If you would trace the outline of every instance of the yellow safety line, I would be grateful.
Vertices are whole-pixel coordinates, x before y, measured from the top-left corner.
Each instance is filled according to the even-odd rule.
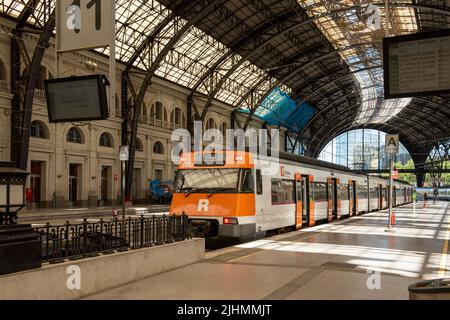
[[[447,269],[447,259],[449,243],[450,229],[449,227],[449,230],[447,230],[443,248],[442,253],[441,259],[439,276],[440,278],[444,278],[446,277]]]
[[[441,278],[445,278],[447,273],[447,264],[449,247],[450,229],[450,224],[449,227],[447,230],[446,234],[443,248],[441,258],[439,276]],[[448,204],[446,210],[444,214],[446,214],[448,210]]]
[[[250,254],[240,257],[227,261],[227,263],[230,263],[244,259],[258,254],[269,251],[270,250],[264,250],[263,248],[263,250]]]

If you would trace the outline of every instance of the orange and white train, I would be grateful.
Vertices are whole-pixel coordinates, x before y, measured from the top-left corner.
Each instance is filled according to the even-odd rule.
[[[200,162],[194,162],[195,158],[205,154],[195,153],[184,154],[181,158],[174,185],[174,194],[170,210],[172,214],[188,214],[192,227],[196,230],[197,236],[205,236],[210,246],[240,243],[265,237],[268,232],[284,229],[297,229],[313,226],[319,223],[326,223],[373,211],[385,209],[389,206],[388,180],[351,171],[345,167],[301,156],[280,152],[279,158],[264,157],[256,156],[255,160],[252,153],[239,151],[222,151],[223,164],[210,166]],[[398,206],[412,202],[413,186],[399,182],[394,182],[393,205]],[[270,175],[263,174],[270,163],[278,164],[276,172]]]

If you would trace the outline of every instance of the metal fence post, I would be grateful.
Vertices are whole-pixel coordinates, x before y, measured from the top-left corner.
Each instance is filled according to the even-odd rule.
[[[140,222],[140,241],[141,239],[140,247],[143,248],[144,246],[144,215],[141,215]]]
[[[65,257],[66,257],[70,256],[70,252],[71,250],[69,242],[69,234],[70,222],[68,221],[66,221],[65,232],[64,236],[65,246]]]
[[[84,219],[83,222],[83,231],[82,235],[83,241],[83,257],[86,257],[87,255],[87,219]]]

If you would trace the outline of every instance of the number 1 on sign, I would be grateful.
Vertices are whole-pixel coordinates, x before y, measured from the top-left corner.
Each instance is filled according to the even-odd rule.
[[[95,6],[95,24],[96,30],[100,30],[101,28],[101,0],[92,0],[87,4],[87,8],[90,9],[94,6]]]

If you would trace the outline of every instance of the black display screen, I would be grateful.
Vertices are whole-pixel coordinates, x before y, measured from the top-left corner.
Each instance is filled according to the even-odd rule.
[[[94,75],[93,76],[73,77],[68,78],[47,80],[45,84],[49,118],[50,123],[84,121],[104,120],[108,118],[108,103],[106,86],[110,84],[104,75]]]
[[[383,40],[385,99],[409,97],[425,96],[450,93],[450,29],[386,38]]]

